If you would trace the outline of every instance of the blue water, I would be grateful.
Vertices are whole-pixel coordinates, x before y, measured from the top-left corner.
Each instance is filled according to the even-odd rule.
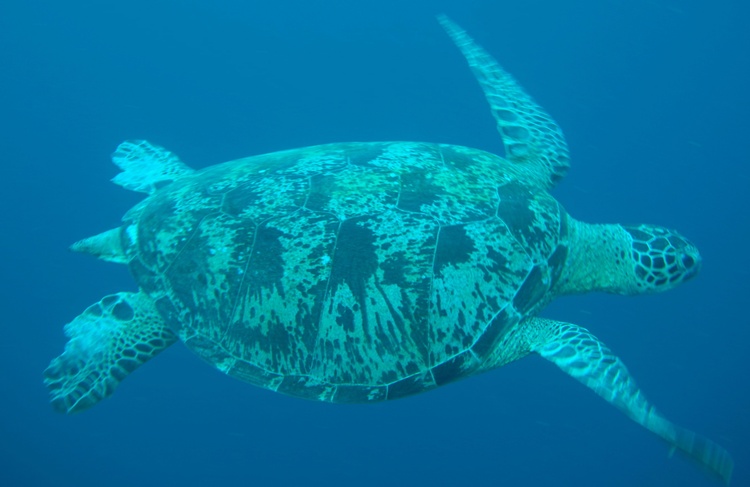
[[[0,6],[0,251],[2,262],[0,380],[0,486],[365,486],[562,485],[595,486],[718,485],[691,463],[669,453],[665,445],[543,359],[532,356],[500,370],[409,399],[370,406],[338,406],[293,399],[255,388],[220,374],[180,346],[174,346],[126,380],[111,399],[78,416],[57,415],[49,406],[41,375],[49,360],[63,351],[63,325],[106,293],[136,289],[125,268],[66,251],[71,242],[114,226],[139,196],[107,182],[117,171],[107,158],[121,140],[142,137],[169,148],[195,168],[254,154],[334,141],[419,140],[463,144],[497,152],[502,149],[481,93],[462,58],[433,18],[445,11],[499,59],[561,124],[570,144],[574,167],[554,193],[574,216],[587,221],[650,222],[677,228],[701,247],[705,265],[697,279],[667,294],[629,298],[596,294],[557,301],[543,315],[586,325],[622,357],[649,397],[670,419],[716,440],[732,452],[736,463],[733,486],[750,485],[750,386],[748,382],[750,243],[750,93],[750,4],[741,0],[528,0],[511,2],[469,0],[285,1],[132,0],[125,2],[4,0]]]

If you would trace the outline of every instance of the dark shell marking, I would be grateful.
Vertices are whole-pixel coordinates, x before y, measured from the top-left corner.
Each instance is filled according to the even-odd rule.
[[[520,320],[543,306],[565,260],[563,211],[545,191],[525,185],[502,158],[481,151],[448,145],[409,143],[354,143],[325,145],[238,160],[204,169],[154,194],[124,226],[123,239],[135,244],[130,268],[170,325],[190,348],[224,372],[254,384],[291,395],[338,402],[357,402],[389,399],[424,391],[483,369],[492,350]]]

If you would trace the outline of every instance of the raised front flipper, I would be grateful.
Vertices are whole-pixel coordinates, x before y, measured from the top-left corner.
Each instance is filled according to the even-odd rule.
[[[537,343],[532,343],[532,349],[593,390],[599,395],[614,405],[632,419],[659,436],[706,467],[728,484],[732,474],[733,462],[728,452],[710,440],[672,423],[658,413],[647,401],[621,360],[593,335],[584,328],[572,324],[537,318],[530,321],[528,326],[539,331]]]
[[[61,412],[72,413],[87,409],[112,394],[117,385],[131,372],[176,341],[176,335],[166,327],[150,299],[141,293],[123,292],[108,296],[88,308],[65,327],[65,332],[69,339],[63,354],[52,360],[44,375],[44,381],[50,391],[52,407]]]
[[[462,29],[445,16],[439,16],[438,20],[461,51],[482,88],[490,106],[505,147],[507,159],[514,163],[527,181],[536,181],[541,187],[550,188],[563,178],[569,167],[569,153],[566,141],[561,130],[551,117],[525,92],[512,76],[503,69],[494,58],[480,46]]]

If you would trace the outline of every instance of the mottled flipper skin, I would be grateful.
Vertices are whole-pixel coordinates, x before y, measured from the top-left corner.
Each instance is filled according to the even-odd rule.
[[[112,161],[123,171],[113,178],[113,182],[129,190],[152,194],[160,187],[164,186],[181,177],[191,173],[192,169],[185,165],[179,158],[169,151],[142,140],[137,141],[128,141],[121,143],[112,155]]]
[[[53,360],[45,371],[44,381],[50,391],[52,407],[61,412],[74,413],[87,409],[111,394],[119,383],[131,372],[158,354],[177,340],[177,336],[167,327],[154,307],[150,298],[140,293],[121,292],[104,298],[88,308],[65,327],[66,335],[70,338],[63,354]]]
[[[505,71],[496,60],[480,46],[462,29],[445,16],[439,16],[438,20],[461,51],[483,90],[503,141],[507,159],[515,164],[524,174],[524,180],[549,189],[564,177],[570,165],[569,151],[562,131],[549,114],[526,93],[510,74]]]
[[[528,325],[529,329],[534,330],[535,341],[532,345],[533,351],[555,364],[565,372],[591,389],[631,418],[704,466],[726,483],[730,481],[734,463],[727,451],[712,441],[693,432],[674,424],[658,413],[654,407],[648,402],[623,363],[610,349],[586,329],[573,324],[538,318],[530,318]]]

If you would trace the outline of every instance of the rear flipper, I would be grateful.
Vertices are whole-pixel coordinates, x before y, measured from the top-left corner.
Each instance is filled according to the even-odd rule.
[[[161,147],[142,140],[130,140],[120,144],[112,156],[112,161],[124,171],[113,177],[113,182],[130,190],[152,194],[159,188],[185,175],[192,173],[192,169],[187,166],[174,154]]]
[[[704,466],[728,484],[733,470],[733,462],[728,452],[713,442],[688,430],[675,425],[662,416],[649,404],[620,359],[616,356],[599,340],[584,328],[572,324],[543,319],[532,319],[529,325],[540,331],[540,342],[533,345],[533,350],[554,363],[564,371],[593,390],[599,395],[614,405],[632,419],[662,438]]]
[[[104,297],[100,302],[89,307],[65,327],[65,332],[69,339],[63,354],[52,360],[44,374],[44,382],[50,390],[52,407],[61,412],[71,413],[85,410],[112,394],[117,385],[131,372],[176,341],[177,337],[163,322],[150,299],[142,293],[123,292]]]

